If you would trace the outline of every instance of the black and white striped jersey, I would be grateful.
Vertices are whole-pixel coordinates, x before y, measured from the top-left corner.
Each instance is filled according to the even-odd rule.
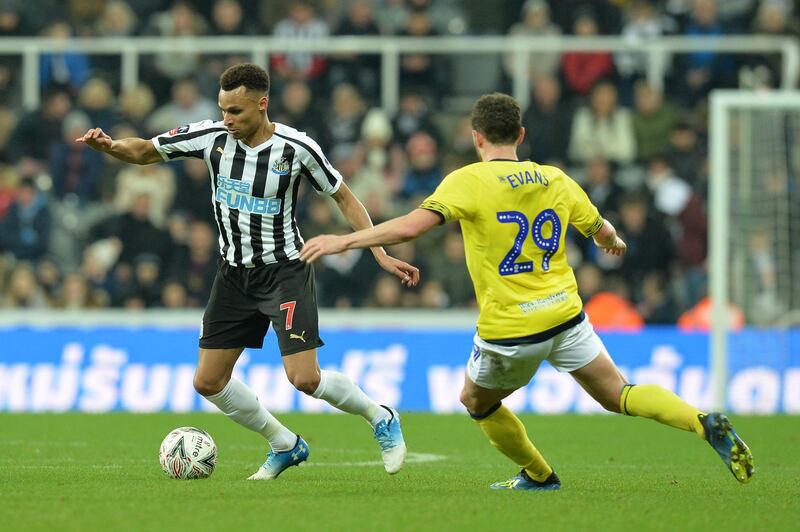
[[[275,123],[275,133],[265,143],[252,148],[228,134],[221,121],[206,120],[177,128],[153,138],[152,142],[165,161],[191,157],[205,159],[212,181],[212,203],[219,232],[219,244],[222,258],[233,265],[250,266],[298,258],[303,242],[295,218],[296,204],[301,178],[307,178],[317,192],[331,195],[338,190],[342,182],[342,176],[326,159],[317,143],[305,134],[283,124]]]

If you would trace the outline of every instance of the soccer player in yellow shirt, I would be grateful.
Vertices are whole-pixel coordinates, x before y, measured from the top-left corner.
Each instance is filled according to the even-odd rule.
[[[307,241],[299,257],[308,262],[349,249],[393,244],[416,238],[441,223],[458,220],[463,231],[467,264],[475,289],[480,311],[461,401],[493,445],[521,468],[520,473],[506,481],[492,484],[491,489],[551,491],[561,486],[558,476],[531,442],[521,421],[501,401],[528,383],[545,358],[559,371],[568,372],[597,401],[609,411],[654,419],[664,424],[695,433],[709,442],[739,482],[748,482],[754,472],[752,454],[722,413],[705,414],[657,384],[629,385],[616,366],[583,311],[574,274],[567,261],[564,242],[568,223],[609,254],[623,255],[627,247],[610,222],[604,220],[581,188],[559,168],[518,160],[516,150],[524,136],[519,105],[511,96],[495,93],[478,98],[472,113],[473,142],[481,162],[451,172],[417,210],[368,229],[341,236],[323,235]]]

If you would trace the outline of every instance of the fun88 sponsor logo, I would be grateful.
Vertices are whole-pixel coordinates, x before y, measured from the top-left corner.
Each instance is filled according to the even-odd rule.
[[[227,205],[230,209],[235,209],[242,212],[263,215],[274,215],[281,212],[282,204],[282,200],[278,198],[260,198],[251,196],[251,190],[252,184],[244,181],[230,179],[224,176],[217,175],[217,188],[215,196],[215,200],[220,203]]]

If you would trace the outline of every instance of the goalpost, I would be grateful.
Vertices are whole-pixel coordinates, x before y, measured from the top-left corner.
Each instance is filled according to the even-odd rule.
[[[710,346],[713,408],[726,408],[728,374],[730,366],[738,357],[755,356],[789,357],[793,344],[787,328],[800,325],[800,91],[761,92],[718,90],[711,93],[709,135],[710,145],[709,222],[709,292],[712,303]],[[745,337],[731,336],[732,329],[727,304],[735,305],[743,312],[745,327],[755,329],[759,334]]]

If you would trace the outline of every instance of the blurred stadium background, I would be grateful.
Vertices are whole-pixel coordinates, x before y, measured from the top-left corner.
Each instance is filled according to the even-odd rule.
[[[553,529],[709,530],[713,528],[796,529],[798,417],[767,415],[800,413],[800,100],[800,0],[0,0],[0,450],[0,520],[8,530],[150,530],[192,527],[312,530],[383,528],[391,530],[530,528],[534,520]],[[458,399],[477,314],[458,226],[453,223],[391,252],[422,268],[423,283],[407,291],[358,250],[316,264],[323,339],[320,364],[344,372],[377,400],[400,408],[412,456],[402,473],[389,480],[374,462],[375,451],[361,420],[308,413],[329,412],[328,405],[297,392],[285,377],[272,332],[262,351],[246,350],[235,373],[314,448],[313,467],[264,486],[244,482],[264,450],[260,439],[217,415],[192,387],[199,322],[214,277],[218,252],[206,166],[199,160],[141,167],[122,164],[72,141],[91,127],[101,127],[114,137],[149,136],[217,115],[217,77],[227,66],[244,60],[268,67],[272,77],[270,117],[311,134],[378,222],[413,208],[453,169],[475,161],[468,114],[477,95],[495,90],[510,93],[522,103],[527,136],[519,156],[565,167],[627,240],[630,252],[621,260],[601,255],[577,233],[568,233],[569,254],[588,313],[619,365],[632,381],[660,383],[702,408],[725,407],[756,454],[760,477],[744,488],[735,483],[709,450],[690,437],[635,420],[535,414],[599,413],[600,408],[571,380],[545,365],[531,384],[507,399],[566,481],[558,498],[491,497],[485,485],[511,471],[467,419],[443,415],[463,411]],[[221,449],[217,473],[206,483],[165,482],[156,461],[157,445],[170,428],[191,424],[209,429]],[[302,188],[297,215],[303,237],[348,230],[330,200]]]
[[[72,141],[90,127],[102,127],[114,137],[151,136],[190,122],[216,117],[217,76],[229,65],[248,60],[268,67],[272,77],[270,117],[311,134],[378,222],[415,207],[450,170],[474,161],[468,113],[477,95],[496,90],[512,93],[522,103],[527,137],[519,156],[564,167],[627,239],[630,252],[621,260],[601,255],[577,233],[568,234],[569,253],[588,313],[619,361],[635,379],[661,382],[704,407],[723,403],[735,412],[800,412],[800,341],[798,337],[800,226],[800,123],[797,102],[761,111],[748,106],[795,90],[800,72],[800,2],[792,0],[511,0],[492,2],[441,0],[355,0],[351,1],[161,0],[0,1],[0,295],[0,411],[76,410],[200,410],[188,380],[195,354],[195,337],[216,267],[217,237],[209,202],[211,185],[201,160],[136,167],[105,157]],[[392,253],[423,268],[423,283],[408,291],[381,272],[368,253],[355,251],[322,260],[317,271],[325,347],[321,363],[341,367],[371,392],[404,409],[456,412],[461,363],[469,352],[475,305],[458,226],[452,223],[416,242],[395,246]],[[240,370],[276,410],[318,408],[285,386],[272,338],[262,354],[248,353]],[[594,411],[575,384],[546,372],[517,398],[517,408],[545,412]],[[330,201],[302,188],[297,217],[303,236],[348,230]],[[744,104],[727,108],[714,133],[710,95],[719,88],[744,92]],[[710,337],[717,337],[719,389],[711,389]],[[710,225],[713,183],[728,194]],[[730,300],[730,319],[713,311],[709,288],[716,301]],[[709,254],[715,228],[727,231],[717,235],[716,263]],[[708,155],[715,134],[720,141],[716,162]],[[722,285],[708,282],[715,262]]]

